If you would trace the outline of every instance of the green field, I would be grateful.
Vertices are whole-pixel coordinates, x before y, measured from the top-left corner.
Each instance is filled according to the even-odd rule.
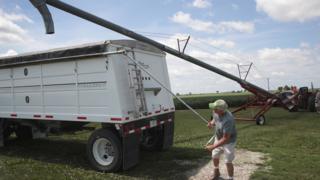
[[[219,99],[223,99],[227,102],[230,107],[237,107],[248,102],[249,98],[253,97],[252,93],[246,92],[237,92],[233,93],[229,92],[226,92],[222,93],[216,93],[202,94],[182,95],[178,96],[189,105],[195,109],[206,109],[208,108],[208,104],[215,101]],[[187,109],[178,99],[174,98],[175,107],[179,110],[183,110]]]
[[[165,152],[141,152],[141,162],[134,168],[128,171],[124,172],[108,174],[99,173],[90,169],[85,156],[85,151],[86,141],[89,135],[89,131],[84,131],[73,134],[65,134],[61,136],[52,136],[45,140],[36,140],[25,142],[21,142],[11,139],[7,147],[0,149],[0,179],[16,180],[23,179],[139,179],[185,179],[185,172],[199,166],[199,162],[210,159],[209,154],[203,150],[203,146],[210,137],[212,133],[207,129],[205,124],[196,118],[190,111],[183,110],[176,112],[175,135],[175,142],[173,147],[169,150]],[[315,113],[304,112],[292,113],[287,112],[281,109],[273,108],[266,116],[268,120],[266,126],[257,126],[253,123],[238,122],[237,127],[239,135],[238,142],[238,148],[244,148],[253,151],[257,151],[267,153],[271,160],[262,165],[258,171],[257,170],[251,179],[319,179],[320,159],[320,116]],[[199,110],[199,112],[209,118],[209,110]],[[265,167],[270,167],[267,171]]]

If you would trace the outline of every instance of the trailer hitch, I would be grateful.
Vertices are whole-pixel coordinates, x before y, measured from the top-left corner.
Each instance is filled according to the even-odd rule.
[[[46,4],[46,0],[29,0],[33,5],[36,9],[37,8],[41,15],[43,19],[45,25],[46,33],[49,34],[53,34],[54,32],[54,25],[52,17],[50,12]]]

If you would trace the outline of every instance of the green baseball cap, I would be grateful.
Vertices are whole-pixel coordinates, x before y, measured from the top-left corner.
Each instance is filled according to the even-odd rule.
[[[209,108],[212,109],[219,109],[224,111],[227,110],[228,106],[226,102],[224,100],[220,99],[212,103],[209,103]]]

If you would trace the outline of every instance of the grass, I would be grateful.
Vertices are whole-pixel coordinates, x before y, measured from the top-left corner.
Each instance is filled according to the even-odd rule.
[[[201,160],[210,160],[210,155],[201,148],[211,136],[212,132],[208,130],[203,122],[199,120],[189,111],[186,110],[176,111],[176,116],[174,146],[169,150],[165,152],[141,152],[140,156],[141,162],[134,168],[125,172],[105,174],[94,171],[89,166],[85,157],[85,152],[86,140],[91,132],[85,131],[79,132],[75,134],[65,134],[61,136],[51,136],[47,139],[22,142],[11,140],[8,145],[0,150],[0,179],[56,179],[171,179],[185,179],[185,173],[198,166]],[[319,179],[320,159],[320,116],[315,113],[302,112],[294,113],[290,113],[278,108],[274,108],[266,115],[268,123],[264,126],[256,126],[255,123],[241,122],[237,122],[238,136],[238,148],[244,148],[253,151],[257,151],[267,153],[270,158],[251,178],[254,179]],[[200,113],[209,117],[209,110],[199,110]]]

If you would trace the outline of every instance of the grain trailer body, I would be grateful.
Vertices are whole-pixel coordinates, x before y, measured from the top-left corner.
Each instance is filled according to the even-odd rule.
[[[66,129],[80,130],[86,124],[92,122],[101,123],[103,128],[94,132],[88,142],[88,159],[95,169],[103,171],[114,171],[122,167],[126,169],[136,164],[139,159],[139,150],[140,146],[146,149],[154,150],[165,149],[172,145],[173,131],[174,107],[172,96],[147,74],[139,68],[138,64],[146,69],[163,84],[170,88],[169,78],[166,64],[165,53],[154,47],[137,41],[129,40],[114,40],[41,52],[19,55],[0,59],[0,117],[6,124],[3,129],[5,137],[14,132],[19,136],[24,137],[28,135],[33,138],[42,137],[55,130],[62,131]],[[129,60],[134,58],[134,62]]]

